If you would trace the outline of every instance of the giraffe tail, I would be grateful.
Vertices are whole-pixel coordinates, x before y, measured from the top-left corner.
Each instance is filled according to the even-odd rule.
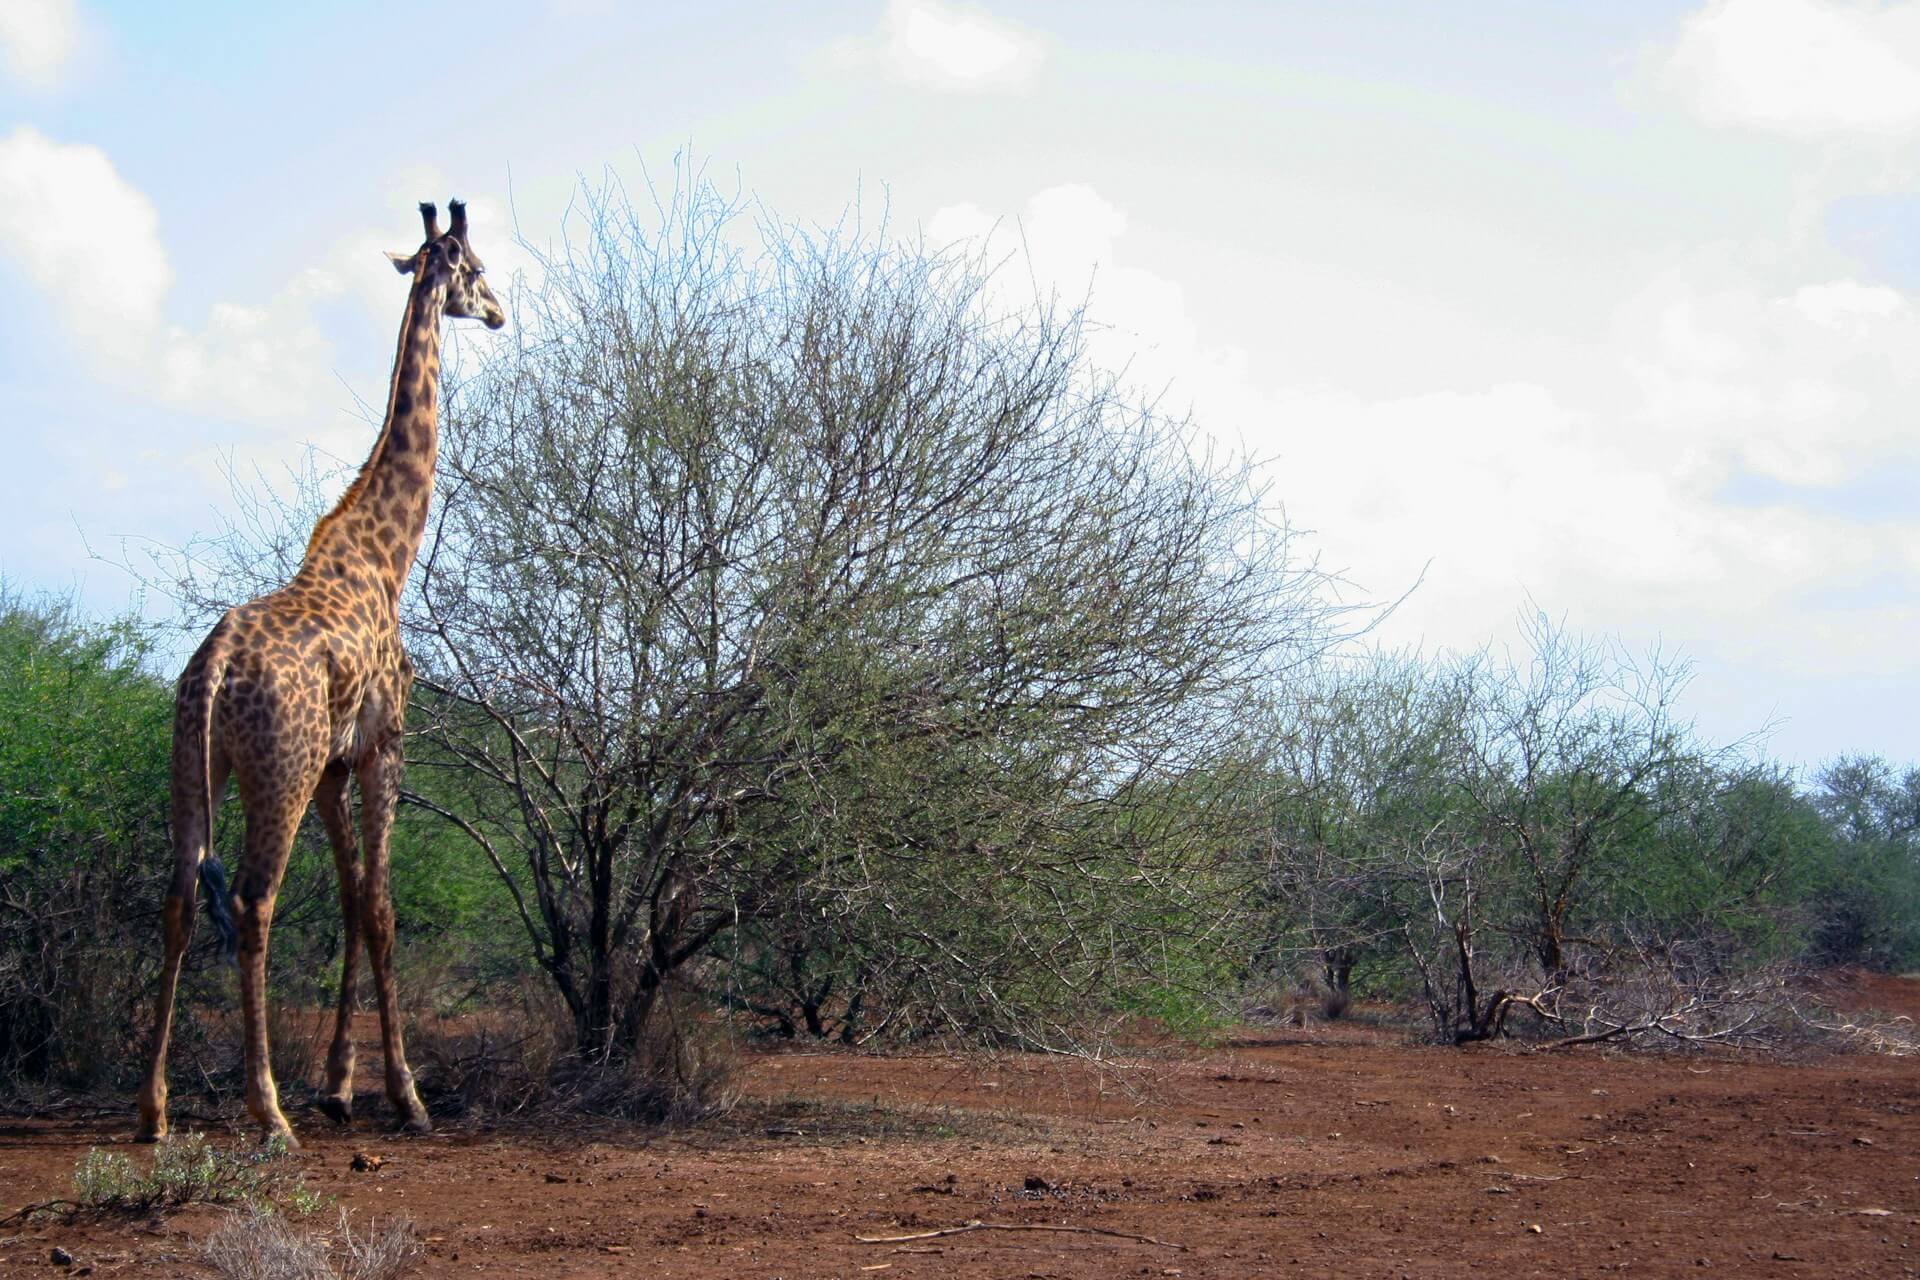
[[[197,771],[197,777],[189,776],[190,792],[176,785],[176,795],[196,801],[199,811],[195,836],[198,879],[206,894],[208,914],[217,935],[223,962],[230,966],[237,963],[237,931],[231,910],[226,869],[213,847],[215,808],[212,783],[212,721],[215,701],[224,680],[229,658],[224,629],[217,627],[206,649],[195,706],[180,707],[176,724],[176,778],[183,769]]]
[[[199,865],[199,877],[207,895],[208,914],[219,940],[221,957],[224,964],[230,967],[237,966],[237,931],[228,900],[227,878],[224,866],[218,855],[210,852]]]

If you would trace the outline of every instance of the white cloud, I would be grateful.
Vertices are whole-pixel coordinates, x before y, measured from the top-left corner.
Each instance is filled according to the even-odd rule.
[[[1751,266],[1723,250],[1697,256],[1654,279],[1620,311],[1615,323],[1624,367],[1640,396],[1634,416],[1660,441],[1683,440],[1695,465],[1715,484],[1746,471],[1799,488],[1831,487],[1846,483],[1891,460],[1920,456],[1910,424],[1910,406],[1920,399],[1920,373],[1911,356],[1920,343],[1920,314],[1897,289],[1845,279],[1781,288],[1769,283],[1780,267]]]
[[[26,125],[0,139],[0,252],[45,293],[73,339],[111,372],[173,404],[219,411],[244,419],[306,415],[333,404],[331,348],[313,318],[314,303],[346,293],[348,274],[336,251],[324,266],[299,271],[263,303],[216,302],[197,328],[167,322],[165,305],[175,279],[151,199],[119,175],[109,156],[95,146],[59,142]],[[381,263],[362,270],[393,282],[392,270]]]
[[[54,297],[68,325],[82,338],[107,350],[124,334],[137,340],[157,327],[162,303],[172,283],[172,273],[159,238],[157,213],[146,196],[119,176],[107,154],[93,146],[61,144],[24,125],[0,140],[0,246],[37,285]]]
[[[1827,328],[1866,334],[1876,323],[1904,314],[1910,310],[1908,302],[1898,291],[1883,285],[1863,285],[1851,279],[1842,279],[1830,283],[1802,286],[1784,301],[1812,322]]]
[[[1668,80],[1698,115],[1715,126],[1736,126],[1794,137],[1901,136],[1920,129],[1920,2],[1850,3],[1843,0],[1717,0],[1686,20],[1664,66]]]
[[[1721,499],[1723,469],[1690,465],[1686,453],[1696,446],[1670,424],[1654,430],[1569,404],[1544,385],[1513,383],[1478,391],[1437,393],[1376,403],[1346,392],[1277,395],[1271,399],[1276,482],[1295,520],[1312,529],[1330,564],[1347,570],[1378,596],[1427,577],[1411,608],[1388,625],[1387,638],[1473,647],[1498,630],[1529,595],[1598,629],[1712,639],[1719,650],[1810,673],[1898,666],[1871,617],[1812,603],[1818,594],[1868,584],[1900,562],[1920,526],[1861,521],[1778,502],[1744,506]]]
[[[1169,278],[1120,260],[1117,249],[1127,227],[1126,213],[1085,184],[1061,184],[1036,193],[1017,217],[998,218],[972,202],[940,208],[925,223],[926,238],[936,247],[970,243],[994,263],[1011,254],[1019,257],[994,282],[1011,303],[1020,301],[1018,294],[1036,287],[1070,304],[1086,299],[1092,324],[1090,342],[1095,358],[1108,368],[1125,368],[1131,382],[1152,391],[1174,382],[1178,391],[1189,390],[1196,369],[1210,354],[1202,352],[1181,287]]]
[[[1848,278],[1791,283],[1792,261],[1768,246],[1702,251],[1650,279],[1615,316],[1613,347],[1581,351],[1576,376],[1516,366],[1511,380],[1381,398],[1362,386],[1279,385],[1258,355],[1203,340],[1179,283],[1130,252],[1126,212],[1091,188],[1072,184],[1041,191],[1014,217],[968,203],[941,208],[925,225],[932,244],[986,240],[992,252],[1028,251],[1006,265],[1010,292],[1025,288],[1027,267],[1041,286],[1076,298],[1091,279],[1090,315],[1107,323],[1095,353],[1106,362],[1131,359],[1136,379],[1151,390],[1171,379],[1174,410],[1192,400],[1199,425],[1269,461],[1275,492],[1330,569],[1343,572],[1373,599],[1390,599],[1426,576],[1412,603],[1386,625],[1383,640],[1473,647],[1502,630],[1529,596],[1589,627],[1714,646],[1717,654],[1811,675],[1894,670],[1904,658],[1883,637],[1911,621],[1891,594],[1883,606],[1861,606],[1879,584],[1920,580],[1920,519],[1862,516],[1797,500],[1799,494],[1852,482],[1890,462],[1920,463],[1909,406],[1920,402],[1920,315],[1900,291]],[[1778,484],[1766,502],[1728,497],[1730,483],[1756,474]],[[1334,305],[1335,298],[1288,297],[1281,305],[1310,309]]]
[[[889,0],[878,32],[868,37],[848,37],[835,42],[828,51],[839,67],[877,67],[892,80],[916,86],[951,91],[988,91],[1020,88],[1032,80],[1046,58],[1046,43],[1040,36],[972,5],[945,3],[941,0]]]
[[[54,87],[80,43],[81,26],[75,0],[8,0],[0,6],[0,52],[12,77],[31,89],[44,90]]]

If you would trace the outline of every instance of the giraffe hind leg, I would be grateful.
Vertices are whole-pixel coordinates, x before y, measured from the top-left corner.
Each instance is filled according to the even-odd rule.
[[[390,898],[388,844],[404,767],[400,742],[397,736],[378,749],[360,769],[362,831],[365,863],[362,881],[362,906],[367,947],[380,1010],[388,1096],[406,1132],[423,1133],[432,1131],[431,1119],[420,1101],[405,1056],[392,961],[394,938],[394,914]]]
[[[189,871],[184,878],[177,873],[163,905],[164,957],[148,1073],[140,1096],[137,1140],[152,1143],[168,1133],[166,1063],[171,1026],[182,962],[191,938],[197,871]]]
[[[281,1108],[271,1066],[267,1012],[267,954],[275,903],[300,820],[319,782],[320,770],[317,759],[311,769],[290,768],[242,787],[248,804],[245,863],[237,876],[234,895],[245,1063],[245,1101],[249,1112],[266,1136],[279,1136],[296,1149],[298,1144]]]
[[[211,853],[212,819],[196,786],[184,794],[178,785],[174,794],[175,870],[162,909],[164,950],[148,1071],[139,1099],[137,1141],[154,1142],[168,1133],[166,1066],[180,973],[192,934],[198,884],[203,868],[203,854]],[[228,780],[223,762],[214,760],[210,794],[216,810]]]
[[[324,771],[316,795],[316,804],[334,854],[343,922],[342,969],[333,1039],[327,1060],[325,1082],[315,1105],[337,1125],[352,1122],[355,1053],[350,1024],[357,997],[358,963],[362,942],[361,871],[357,839],[353,827],[349,784],[351,775],[345,765],[333,764]]]

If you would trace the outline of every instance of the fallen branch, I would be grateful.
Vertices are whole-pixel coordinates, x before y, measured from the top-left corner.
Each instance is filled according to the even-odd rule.
[[[856,1234],[854,1238],[861,1243],[897,1243],[942,1237],[977,1231],[1035,1231],[1073,1233],[1114,1237],[1187,1252],[1189,1248],[1183,1244],[1161,1240],[1148,1236],[1088,1226],[1044,1224],[1015,1224],[991,1223],[975,1220],[959,1226],[894,1236],[865,1236]]]
[[[55,1216],[75,1217],[87,1207],[78,1202],[64,1199],[54,1199],[26,1205],[0,1220],[0,1228],[31,1223],[33,1219],[43,1214]]]

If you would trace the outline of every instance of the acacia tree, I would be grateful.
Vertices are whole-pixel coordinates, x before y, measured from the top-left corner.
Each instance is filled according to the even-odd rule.
[[[572,1011],[581,1050],[605,1056],[635,1041],[666,979],[757,925],[804,911],[858,920],[876,971],[917,975],[922,1018],[1044,1042],[1120,973],[1144,971],[1169,948],[1136,927],[1150,919],[1188,938],[1205,937],[1199,877],[1180,875],[1204,823],[1144,817],[1155,783],[1182,776],[1220,740],[1230,697],[1321,641],[1333,613],[1243,464],[1214,463],[1185,422],[1165,417],[1088,362],[1081,311],[1045,298],[1014,310],[992,304],[985,265],[853,232],[810,233],[764,220],[750,254],[730,203],[701,185],[678,193],[649,230],[617,195],[595,197],[580,235],[514,303],[518,340],[486,357],[449,402],[440,499],[422,558],[410,643],[427,694],[416,709],[438,808],[485,849],[514,898],[531,947]]]
[[[1621,875],[1629,873],[1642,844],[1674,806],[1683,803],[1687,788],[1668,784],[1727,760],[1731,752],[1709,750],[1674,708],[1691,675],[1687,666],[1655,654],[1636,660],[1614,641],[1582,639],[1538,612],[1522,618],[1523,657],[1498,661],[1485,652],[1456,667],[1468,712],[1461,741],[1461,776],[1481,814],[1486,837],[1502,846],[1513,860],[1515,888],[1525,896],[1528,940],[1549,984],[1564,976],[1583,921],[1602,928]]]
[[[1327,661],[1288,686],[1270,710],[1260,749],[1267,892],[1281,935],[1292,934],[1309,952],[1324,988],[1324,1008],[1333,1017],[1346,1008],[1356,965],[1398,948],[1407,924],[1398,886],[1405,877],[1405,847],[1410,840],[1431,848],[1439,831],[1459,825],[1446,811],[1460,724],[1456,705],[1432,669],[1411,655],[1376,653]]]
[[[1394,938],[1441,1037],[1466,1041],[1498,1035],[1516,1008],[1556,1022],[1563,993],[1656,967],[1682,981],[1702,977],[1723,958],[1755,962],[1788,925],[1782,903],[1803,889],[1818,840],[1787,778],[1730,750],[1710,747],[1672,712],[1686,668],[1655,659],[1634,662],[1615,644],[1582,640],[1538,614],[1523,621],[1524,650],[1516,657],[1483,652],[1431,662],[1380,656],[1327,667],[1321,680],[1302,683],[1270,755],[1277,821],[1272,866],[1283,918],[1307,936],[1334,984],[1353,949]],[[1616,996],[1594,995],[1602,1013]]]
[[[1878,757],[1854,755],[1833,760],[1820,771],[1813,802],[1833,833],[1827,864],[1819,874],[1813,926],[1817,948],[1827,963],[1863,964],[1894,971],[1920,963],[1920,766],[1907,766],[1902,772]]]

